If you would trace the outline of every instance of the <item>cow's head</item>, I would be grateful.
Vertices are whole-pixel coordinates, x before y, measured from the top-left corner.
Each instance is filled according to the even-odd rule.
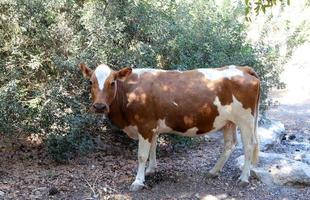
[[[107,115],[110,110],[110,106],[114,100],[116,96],[117,92],[117,87],[118,81],[123,81],[131,74],[132,70],[130,67],[126,67],[118,71],[114,71],[108,66],[104,64],[99,65],[95,70],[92,70],[83,63],[79,65],[79,66],[84,76],[90,80],[91,89],[91,93],[93,104],[92,102],[91,110],[95,112],[95,113],[99,113]]]

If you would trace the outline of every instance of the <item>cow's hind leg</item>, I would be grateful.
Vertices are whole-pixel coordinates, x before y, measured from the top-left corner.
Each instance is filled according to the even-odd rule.
[[[238,180],[240,186],[241,185],[247,185],[249,182],[250,172],[252,159],[255,146],[254,129],[255,124],[251,121],[252,122],[245,123],[241,123],[239,126],[239,127],[241,131],[241,137],[243,145],[244,157],[244,163],[241,175]]]
[[[236,136],[236,126],[234,123],[230,122],[229,122],[224,126],[223,130],[224,142],[224,149],[220,157],[214,167],[208,172],[207,177],[216,177],[221,170],[233,151],[234,151],[236,143],[237,143]]]
[[[138,171],[135,180],[132,184],[130,188],[131,191],[137,191],[143,188],[144,186],[145,174],[145,170],[146,162],[148,158],[151,145],[151,144],[148,140],[144,139],[139,133],[139,137],[138,154],[138,161],[139,165],[138,166]]]
[[[149,157],[149,164],[146,170],[146,175],[153,173],[154,173],[157,165],[156,162],[156,154],[157,138],[157,134],[154,134],[152,138],[150,150]]]

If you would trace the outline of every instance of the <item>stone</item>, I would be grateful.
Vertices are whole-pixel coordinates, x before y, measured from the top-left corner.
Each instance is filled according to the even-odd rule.
[[[6,194],[4,192],[0,190],[0,197],[2,197]]]
[[[310,167],[308,164],[288,158],[285,155],[273,153],[268,153],[260,152],[259,160],[260,159],[258,167],[251,169],[251,173],[267,185],[271,185],[275,184],[280,185],[301,185],[310,186]],[[242,169],[244,158],[245,157],[241,156],[236,159],[238,168]]]
[[[275,144],[276,144],[280,143],[282,139],[285,132],[284,124],[278,121],[272,121],[270,125],[266,126],[258,127],[257,132],[260,142],[260,149],[262,150],[266,150],[273,146]]]
[[[308,153],[304,154],[303,159],[303,161],[309,165],[310,165],[310,154],[306,154]]]
[[[292,140],[296,139],[296,136],[293,134],[289,136],[289,139]]]
[[[49,191],[49,195],[51,196],[55,195],[59,193],[59,190],[55,187],[51,187]]]

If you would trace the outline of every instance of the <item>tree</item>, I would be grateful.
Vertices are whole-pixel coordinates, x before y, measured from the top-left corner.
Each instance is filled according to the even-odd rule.
[[[245,10],[246,19],[249,20],[250,20],[249,13],[250,15],[251,10],[255,10],[253,11],[258,15],[261,11],[264,13],[265,13],[267,8],[270,8],[278,4],[278,3],[290,5],[290,0],[244,0],[246,5]]]

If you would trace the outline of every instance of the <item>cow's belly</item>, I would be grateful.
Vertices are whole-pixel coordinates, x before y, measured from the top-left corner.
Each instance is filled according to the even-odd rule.
[[[213,129],[209,131],[205,132],[199,132],[199,128],[197,127],[193,127],[189,128],[185,131],[179,131],[174,129],[170,127],[166,124],[165,119],[161,120],[162,119],[158,120],[157,127],[152,130],[153,132],[158,134],[165,133],[173,133],[178,135],[191,137],[204,135],[206,134],[220,130],[225,124],[223,121],[223,124],[219,126],[221,127],[216,127]]]

